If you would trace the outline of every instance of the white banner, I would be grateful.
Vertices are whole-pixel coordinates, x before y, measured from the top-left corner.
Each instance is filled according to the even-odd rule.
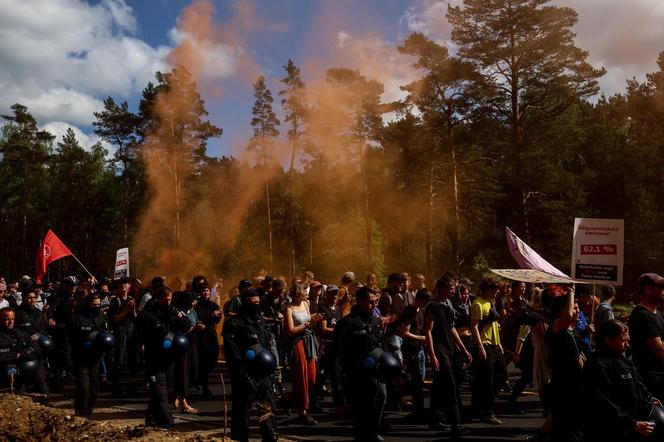
[[[129,277],[129,253],[128,248],[123,248],[118,250],[117,249],[116,258],[115,268],[114,275],[114,279],[118,279],[122,277]]]
[[[577,280],[598,283],[622,285],[623,281],[624,247],[624,220],[617,219],[575,218],[572,257],[572,278]]]
[[[576,281],[567,277],[554,275],[535,269],[490,269],[490,271],[504,278],[511,280],[520,281],[528,283],[566,284],[579,283],[586,283],[582,281]]]

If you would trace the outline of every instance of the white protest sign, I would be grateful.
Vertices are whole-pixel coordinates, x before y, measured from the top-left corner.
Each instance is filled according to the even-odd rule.
[[[129,277],[129,253],[128,248],[123,248],[118,250],[117,249],[116,258],[115,268],[114,275],[114,279],[118,279],[122,277]]]
[[[598,283],[622,285],[623,279],[624,249],[624,219],[575,218],[572,257],[572,278],[577,280]]]

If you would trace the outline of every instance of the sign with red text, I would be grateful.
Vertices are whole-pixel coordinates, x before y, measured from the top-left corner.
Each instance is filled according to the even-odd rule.
[[[624,244],[624,220],[619,219],[575,218],[572,257],[572,278],[581,281],[610,284],[622,285],[623,279]]]
[[[129,277],[129,253],[128,248],[123,248],[118,250],[117,249],[116,258],[115,268],[114,275],[114,279],[118,279],[122,277]]]

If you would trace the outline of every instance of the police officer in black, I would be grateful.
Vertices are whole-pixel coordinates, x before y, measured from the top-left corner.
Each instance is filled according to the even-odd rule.
[[[15,327],[25,332],[28,336],[32,336],[36,334],[47,334],[46,322],[43,313],[36,307],[37,295],[34,290],[31,289],[22,295],[22,304],[15,310],[16,318]]]
[[[71,347],[67,331],[69,328],[73,315],[73,307],[76,301],[75,298],[76,289],[78,284],[78,279],[73,276],[69,276],[64,279],[59,291],[48,298],[48,302],[44,309],[44,313],[46,317],[49,334],[52,336],[56,346],[56,350],[52,359],[54,379],[54,391],[62,393],[62,374],[66,370],[70,375],[74,373],[74,368],[71,356]]]
[[[171,306],[172,294],[170,289],[162,285],[153,290],[152,297],[146,304],[141,314],[141,326],[143,333],[145,352],[146,374],[149,380],[149,402],[145,422],[147,426],[166,428],[173,428],[174,422],[168,396],[169,388],[172,384],[173,370],[173,364],[178,353],[172,347],[165,348],[165,340],[175,332],[185,332],[191,327],[190,322],[185,314]]]
[[[20,360],[25,358],[36,359],[37,357],[35,350],[30,343],[29,336],[23,332],[15,328],[15,313],[9,306],[0,310],[0,389],[13,388],[15,392],[22,392],[24,388],[24,382],[28,379],[16,370]],[[45,384],[43,368],[30,376],[37,379],[34,380],[41,385]]]
[[[218,305],[210,299],[211,295],[211,288],[205,280],[201,283],[199,279],[198,284],[192,285],[194,292],[197,294],[198,298],[195,308],[198,319],[205,328],[199,331],[197,340],[198,350],[197,354],[198,360],[198,383],[202,389],[201,397],[204,399],[212,399],[212,393],[209,387],[208,379],[210,374],[216,366],[219,354],[219,345],[216,327],[220,321],[222,316],[222,312]]]
[[[232,401],[231,438],[243,442],[249,440],[249,410],[254,403],[262,416],[259,421],[263,441],[276,441],[278,437],[276,424],[275,407],[272,385],[273,381],[271,373],[261,376],[252,375],[247,364],[246,357],[248,349],[257,344],[273,358],[269,351],[271,336],[269,327],[260,314],[260,297],[252,288],[241,294],[241,307],[237,315],[226,320],[223,331],[225,357],[229,368],[232,386]]]
[[[96,293],[88,295],[85,299],[85,305],[73,316],[69,332],[72,349],[72,359],[76,367],[75,371],[76,385],[74,407],[76,415],[90,418],[96,402],[100,386],[100,361],[103,353],[95,343],[94,335],[107,329],[106,317],[101,311],[101,303],[100,296]]]
[[[353,413],[354,438],[356,441],[371,442],[384,440],[377,432],[381,422],[386,399],[386,385],[378,380],[374,372],[367,369],[364,365],[368,355],[374,350],[383,346],[383,337],[382,328],[378,320],[373,313],[378,301],[379,297],[371,288],[364,286],[357,291],[356,296],[357,305],[353,307],[348,315],[337,322],[334,331],[335,356],[339,358],[345,374],[344,389],[348,393]]]
[[[21,305],[15,309],[16,320],[15,321],[15,328],[21,331],[30,338],[31,345],[38,350],[38,346],[33,345],[37,340],[39,336],[47,334],[46,322],[43,313],[36,307],[37,295],[33,289],[29,289],[28,291],[23,293]],[[38,374],[35,379],[35,384],[38,391],[44,394],[48,397],[49,393],[48,385],[45,381],[46,354],[44,351],[38,351],[36,356],[40,363]]]

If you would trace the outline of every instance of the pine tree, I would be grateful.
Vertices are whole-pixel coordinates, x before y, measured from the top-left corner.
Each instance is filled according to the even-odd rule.
[[[96,119],[93,123],[95,133],[101,138],[116,147],[114,162],[120,164],[123,184],[123,234],[125,246],[129,243],[130,200],[140,201],[140,194],[144,187],[140,181],[142,177],[142,164],[137,162],[138,136],[140,125],[139,117],[128,110],[128,105],[126,101],[119,105],[109,96],[104,102],[104,111],[93,113]]]
[[[483,87],[478,97],[509,131],[507,158],[511,168],[508,173],[515,185],[513,189],[506,189],[509,194],[516,195],[525,239],[529,238],[529,196],[537,193],[529,191],[527,179],[522,173],[526,166],[525,159],[533,144],[533,133],[545,123],[559,116],[578,100],[595,94],[598,90],[597,79],[605,73],[605,69],[595,69],[587,62],[588,52],[575,46],[572,28],[577,21],[577,14],[572,8],[550,6],[550,0],[464,0],[462,6],[448,6],[447,17],[452,26],[452,39],[459,47],[459,57],[472,63],[483,76]]]
[[[260,75],[254,85],[253,84],[255,101],[252,109],[252,116],[251,125],[253,129],[253,135],[249,142],[248,150],[256,153],[258,166],[262,168],[265,175],[265,188],[268,230],[268,271],[271,273],[273,269],[273,249],[272,226],[272,216],[270,204],[270,200],[269,175],[266,169],[269,168],[274,160],[273,152],[274,146],[274,140],[279,134],[277,127],[280,123],[272,107],[273,99],[271,91],[267,87],[264,76]]]
[[[287,64],[284,68],[286,72],[286,76],[281,81],[284,85],[284,89],[279,92],[279,95],[283,97],[280,103],[285,114],[284,121],[288,125],[287,138],[291,146],[291,152],[289,168],[289,208],[288,213],[290,237],[290,275],[292,280],[295,276],[296,270],[295,243],[295,233],[293,217],[294,207],[294,189],[295,159],[298,151],[303,143],[307,112],[307,102],[305,90],[305,85],[301,78],[300,70],[290,58]]]

